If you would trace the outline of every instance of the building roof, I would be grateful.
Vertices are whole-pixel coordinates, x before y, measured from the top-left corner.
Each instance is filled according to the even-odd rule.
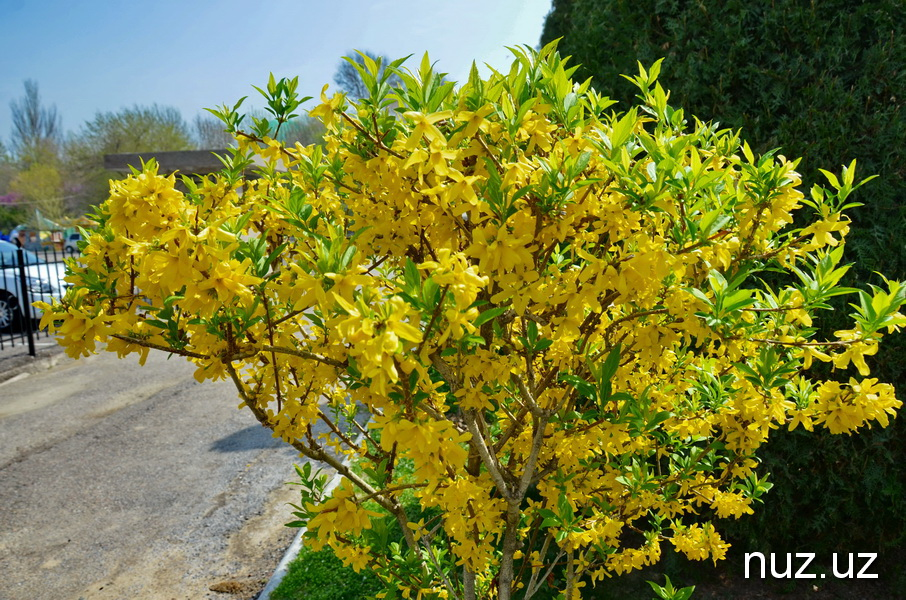
[[[125,173],[131,172],[130,165],[140,169],[142,163],[154,158],[159,166],[159,173],[172,173],[177,171],[181,173],[204,175],[219,171],[223,168],[223,164],[215,155],[228,156],[228,151],[224,149],[209,150],[167,151],[168,152],[155,151],[136,153],[108,154],[104,156],[104,167],[109,170]]]

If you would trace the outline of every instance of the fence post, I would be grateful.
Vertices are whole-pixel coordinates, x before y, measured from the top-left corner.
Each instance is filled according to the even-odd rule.
[[[25,255],[22,247],[18,247],[17,252],[21,289],[20,311],[23,319],[28,341],[28,354],[33,357],[36,356],[32,319],[32,315],[28,292],[28,282],[25,267]]]

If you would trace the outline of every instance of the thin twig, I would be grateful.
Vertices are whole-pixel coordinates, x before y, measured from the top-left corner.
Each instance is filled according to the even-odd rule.
[[[313,353],[305,351],[282,347],[265,345],[261,347],[261,350],[267,352],[273,352],[292,355],[298,357],[315,361],[342,369],[346,369],[348,365],[345,361],[339,361],[331,358],[323,357]]]
[[[433,312],[430,320],[425,330],[420,343],[415,353],[416,356],[420,356],[423,348],[430,335],[441,310],[442,310],[444,301],[450,285],[446,285],[442,290],[438,303]]]
[[[130,343],[185,357],[208,360],[214,357],[211,356],[174,348],[149,342],[145,340],[119,334],[113,334],[111,337]]]
[[[349,116],[345,111],[340,111],[342,117],[361,133],[365,136],[380,149],[401,160],[405,158],[388,147],[380,140],[373,136],[356,121]]]
[[[474,139],[476,139],[494,163],[500,173],[503,173],[503,169],[501,164],[495,155],[491,151],[482,138],[481,139],[480,133],[476,132]]]

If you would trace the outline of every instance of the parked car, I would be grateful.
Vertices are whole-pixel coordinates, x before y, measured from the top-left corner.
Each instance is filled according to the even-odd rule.
[[[11,242],[0,241],[0,332],[21,328],[24,311],[21,301],[22,290],[18,258],[18,247]],[[29,304],[39,301],[50,302],[54,298],[60,298],[64,288],[68,286],[63,280],[65,276],[65,267],[63,262],[49,262],[33,251],[24,250],[25,276]],[[37,320],[42,316],[42,312],[31,306],[29,311],[31,318]]]
[[[73,232],[68,235],[65,240],[64,247],[65,255],[68,257],[77,254],[79,251],[78,244],[82,239],[82,235],[78,232]]]

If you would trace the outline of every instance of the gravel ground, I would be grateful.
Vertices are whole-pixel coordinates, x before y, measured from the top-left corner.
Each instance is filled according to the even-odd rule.
[[[261,590],[296,532],[283,526],[291,517],[287,503],[296,499],[295,487],[283,484],[294,478],[292,463],[300,461],[293,449],[272,438],[247,411],[238,411],[235,391],[228,382],[198,384],[192,377],[192,365],[154,353],[144,368],[109,354],[76,361],[66,360],[43,372],[21,374],[0,384],[0,551],[0,600],[121,599],[165,600],[252,599]]]

